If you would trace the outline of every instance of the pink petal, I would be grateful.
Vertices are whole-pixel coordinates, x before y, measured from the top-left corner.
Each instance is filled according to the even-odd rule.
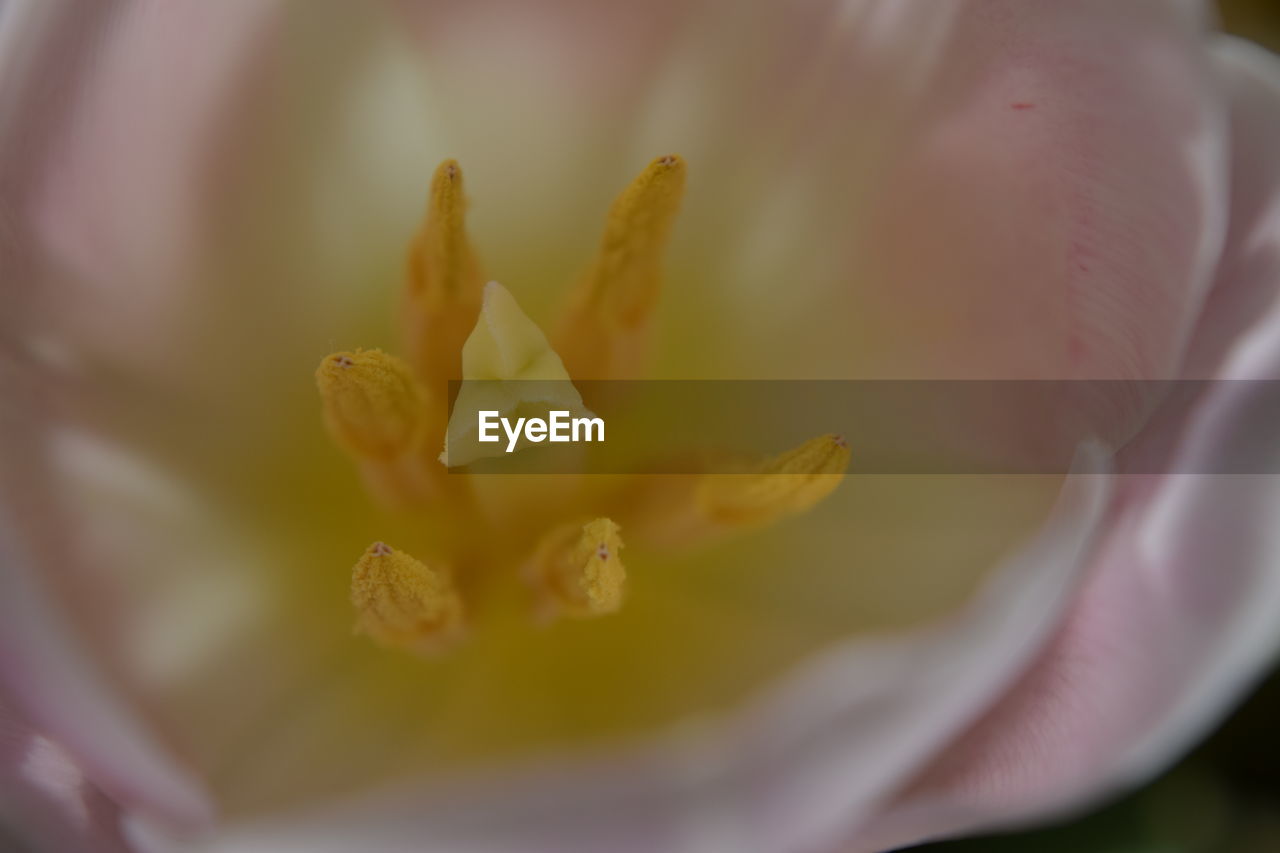
[[[1225,228],[1221,113],[1210,83],[1194,4],[1146,2],[1118,6],[1105,0],[1069,3],[976,0],[962,4],[912,124],[873,201],[871,220],[855,247],[871,285],[849,293],[848,316],[870,343],[860,368],[871,376],[1046,379],[1145,379],[1174,377],[1210,282]],[[1100,400],[1065,400],[1057,425],[1083,403],[1092,428],[1109,438],[1126,439],[1147,416],[1152,399],[1116,385],[1120,393]],[[1024,436],[1002,434],[992,442],[1012,445]]]
[[[191,295],[191,286],[218,212],[215,203],[235,151],[235,138],[255,93],[245,82],[260,62],[279,3],[237,0],[212,6],[148,0],[83,4],[61,0],[11,3],[0,22],[0,62],[9,94],[0,117],[6,142],[0,165],[12,227],[4,243],[5,267],[19,273],[5,284],[22,300],[29,334],[56,332],[98,357],[122,358],[133,367],[150,359],[152,367],[183,338],[174,319]]]
[[[96,785],[121,804],[186,825],[205,824],[211,817],[211,806],[198,781],[170,756],[109,678],[97,666],[65,614],[49,597],[30,554],[24,553],[13,535],[8,512],[0,516],[0,636],[0,685],[18,710],[58,740]]]
[[[0,380],[3,384],[0,544],[0,682],[17,709],[60,743],[94,782],[122,805],[184,824],[207,823],[212,809],[200,785],[163,746],[115,681],[102,670],[57,595],[85,563],[65,558],[67,537],[57,530],[61,507],[50,462],[56,425],[64,414],[66,379],[76,366],[69,340],[88,353],[147,361],[173,348],[173,313],[189,294],[179,267],[200,251],[202,233],[209,228],[207,205],[224,154],[220,122],[233,112],[235,82],[246,69],[276,4],[239,0],[211,7],[155,2],[83,4],[37,0],[7,4],[0,16],[0,74],[5,96],[0,106],[0,184],[5,190],[3,217],[4,313],[0,315]]]
[[[1158,772],[1226,712],[1256,680],[1280,647],[1280,551],[1280,477],[1274,474],[1280,464],[1280,416],[1271,390],[1243,380],[1209,387],[1190,407],[1175,399],[1122,457],[1121,469],[1149,470],[1153,460],[1164,458],[1171,475],[1126,478],[1088,586],[1055,640],[1014,690],[935,762],[861,839],[860,849],[873,850],[1075,807]],[[1197,327],[1188,361],[1190,374],[1229,380],[1280,379],[1280,167],[1273,156],[1280,146],[1280,62],[1256,47],[1224,39],[1213,50],[1231,96],[1233,141],[1232,217],[1228,246],[1205,314]],[[1233,470],[1246,476],[1194,474]]]
[[[1044,378],[1132,378],[1172,376],[1208,286],[1225,227],[1221,117],[1208,77],[1197,18],[1187,13],[1188,3],[1142,2],[1119,7],[1101,0],[1065,4],[1042,0],[973,0],[956,5],[953,25],[932,56],[913,59],[932,68],[893,142],[886,169],[873,180],[869,221],[843,217],[851,260],[869,280],[849,282],[840,319],[874,340],[866,375]],[[937,15],[938,4],[920,4]]]
[[[934,49],[898,54],[881,47],[886,64],[871,76],[888,88],[899,78],[922,77],[917,91],[899,91],[897,110],[870,111],[861,91],[868,69],[842,66],[840,99],[825,102],[830,113],[851,112],[838,157],[817,160],[830,185],[847,190],[826,217],[817,218],[818,246],[841,246],[842,287],[806,294],[802,288],[776,288],[777,311],[765,318],[753,343],[761,373],[802,364],[827,376],[876,378],[1147,379],[1175,377],[1210,286],[1226,228],[1224,116],[1203,48],[1201,4],[977,0],[956,4],[867,3],[897,42],[935,44]],[[1094,398],[1053,400],[1012,423],[1008,412],[974,412],[972,422],[957,419],[955,435],[978,437],[980,453],[1032,454],[1069,452],[1084,434],[1100,434],[1117,444],[1133,435],[1157,403],[1154,387],[1116,382]],[[856,25],[844,49],[858,58],[868,53]],[[787,359],[755,342],[764,336],[787,341]],[[949,12],[955,16],[940,38],[926,24]],[[879,169],[852,166],[869,151]]]
[[[32,730],[6,703],[0,700],[0,847],[7,849],[54,851],[61,853],[124,853],[128,848],[120,835],[119,816],[116,806],[85,778],[70,756],[54,742]]]

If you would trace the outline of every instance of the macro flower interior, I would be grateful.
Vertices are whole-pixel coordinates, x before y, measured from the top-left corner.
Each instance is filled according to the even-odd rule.
[[[37,851],[876,851],[1075,817],[1155,779],[1214,729],[1265,677],[1280,646],[1280,450],[1275,388],[1280,376],[1280,63],[1266,48],[1223,33],[1216,6],[1190,0],[874,0],[775,2],[161,2],[12,2],[0,7],[0,392],[0,847]],[[702,450],[734,459],[678,469],[593,470],[590,450],[553,473],[509,473],[462,453],[476,400],[503,414],[600,416],[605,445],[625,428],[654,464]],[[712,448],[688,448],[672,424],[691,411],[641,412],[626,390],[679,382],[760,397],[761,431],[714,430]],[[820,408],[827,423],[766,396],[797,385],[968,389],[925,410]],[[879,433],[936,442],[937,459],[982,460],[974,469],[868,467],[867,419]],[[1011,408],[980,396],[1003,382],[1036,390]]]

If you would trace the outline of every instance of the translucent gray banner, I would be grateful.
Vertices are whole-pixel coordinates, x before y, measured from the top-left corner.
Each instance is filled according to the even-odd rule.
[[[1271,474],[1280,472],[1280,381],[752,381],[512,381],[452,382],[447,461],[451,470],[480,474],[630,474],[739,473],[822,434],[840,434],[852,450],[849,473],[857,475],[992,474],[1066,474],[1080,441],[1099,440],[1118,451],[1125,474]],[[1176,453],[1190,414],[1213,399],[1247,407],[1248,415],[1222,453]]]

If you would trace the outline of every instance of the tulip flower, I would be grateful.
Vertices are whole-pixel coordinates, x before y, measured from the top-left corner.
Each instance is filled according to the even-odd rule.
[[[55,851],[873,851],[1069,814],[1154,776],[1205,734],[1262,675],[1280,645],[1280,416],[1259,380],[1280,379],[1280,62],[1261,49],[1216,33],[1208,5],[1190,0],[803,0],[799,2],[214,2],[14,0],[0,8],[0,429],[0,842]],[[1051,401],[1076,459],[1068,474],[847,475],[859,449],[836,426],[760,452],[743,472],[592,478],[460,474],[443,463],[451,379],[487,409],[517,418],[596,411],[570,380],[701,379],[1110,380],[1125,393]],[[1180,396],[1149,380],[1213,379]],[[556,396],[529,395],[523,381],[553,383]]]

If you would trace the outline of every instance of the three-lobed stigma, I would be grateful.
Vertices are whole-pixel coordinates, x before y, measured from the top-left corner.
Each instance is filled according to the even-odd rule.
[[[501,417],[520,410],[531,416],[544,415],[554,409],[564,410],[574,416],[590,415],[558,356],[539,327],[525,314],[509,291],[494,281],[485,286],[480,320],[462,349],[462,381],[439,459],[446,466],[461,466],[501,452],[497,447],[479,442],[474,412],[495,410]]]

